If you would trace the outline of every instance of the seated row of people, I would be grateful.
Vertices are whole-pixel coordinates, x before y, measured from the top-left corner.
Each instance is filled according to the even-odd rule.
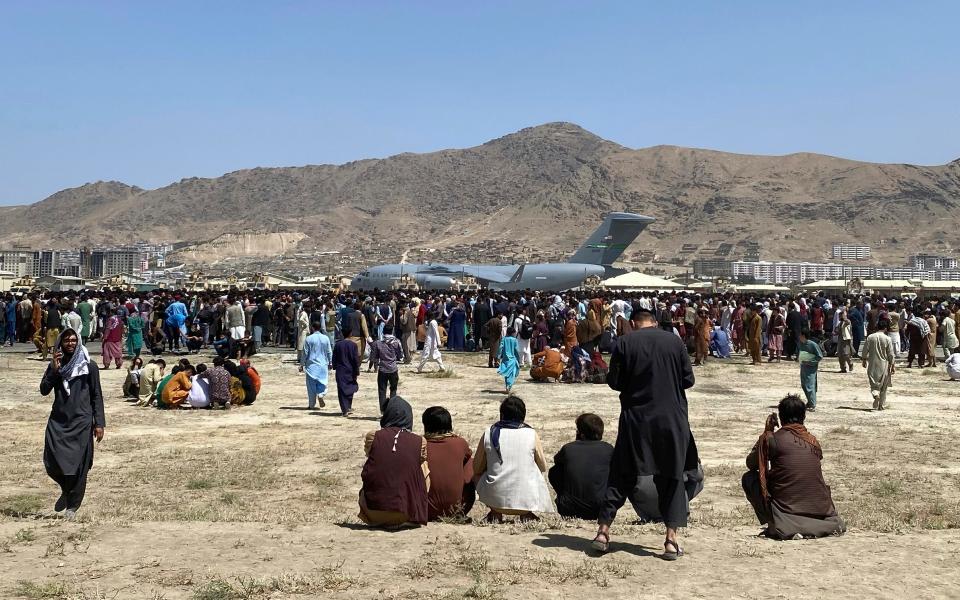
[[[255,401],[261,387],[260,373],[244,358],[238,364],[218,356],[213,359],[213,366],[209,368],[204,364],[192,365],[188,358],[183,358],[171,369],[170,373],[166,373],[166,362],[162,359],[152,359],[145,365],[140,357],[135,357],[129,367],[123,387],[124,398],[136,398],[138,406],[155,406],[159,408],[210,408],[214,407],[229,408],[236,405],[250,405]]]
[[[607,479],[613,447],[602,441],[603,421],[598,415],[584,414],[577,419],[577,440],[564,446],[556,456],[548,477],[557,495],[556,509],[544,476],[547,471],[547,461],[537,432],[525,423],[526,410],[523,399],[509,395],[500,405],[500,420],[483,433],[474,455],[465,440],[453,433],[451,414],[443,407],[429,407],[423,414],[424,437],[414,435],[412,409],[404,399],[395,396],[389,399],[378,430],[366,434],[364,447],[367,458],[361,476],[363,485],[359,495],[360,519],[371,526],[397,527],[406,523],[425,524],[430,520],[465,518],[478,498],[488,507],[487,522],[501,523],[507,515],[522,521],[538,519],[538,513],[558,512],[562,516],[596,520],[606,492]],[[641,477],[630,500],[644,521],[658,521],[656,493],[651,477]],[[699,470],[689,474],[688,496],[691,500],[702,489],[703,473]]]
[[[556,512],[564,517],[597,520],[607,494],[613,446],[603,440],[604,422],[598,415],[586,413],[576,419],[576,440],[561,447],[549,471],[538,434],[525,423],[526,409],[522,399],[509,395],[500,405],[500,420],[483,433],[474,455],[466,441],[453,433],[451,414],[443,407],[429,407],[423,414],[424,437],[413,433],[413,409],[402,397],[389,398],[381,420],[381,429],[366,434],[364,448],[367,458],[361,475],[362,487],[359,494],[360,520],[372,526],[395,527],[449,518],[464,520],[478,499],[488,507],[487,522],[500,523],[506,514],[522,521],[538,519],[537,513]],[[793,394],[780,401],[779,415],[770,415],[765,431],[747,459],[749,471],[743,478],[743,488],[768,536],[780,539],[821,536],[842,533],[846,527],[838,515],[821,471],[822,452],[817,439],[804,428],[805,402]],[[640,475],[629,498],[641,522],[662,522],[653,475]],[[700,464],[683,474],[687,506],[704,488],[704,471]],[[556,509],[543,476],[546,472],[556,495]]]

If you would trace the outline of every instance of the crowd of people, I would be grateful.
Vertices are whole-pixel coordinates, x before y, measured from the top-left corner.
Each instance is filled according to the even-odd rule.
[[[211,348],[231,366],[271,346],[295,350],[305,374],[309,406],[323,405],[331,368],[336,373],[339,404],[344,415],[350,415],[359,372],[376,370],[381,408],[396,389],[400,364],[415,364],[419,373],[432,361],[442,371],[444,351],[486,352],[489,367],[498,369],[508,394],[525,368],[532,380],[577,383],[603,383],[609,369],[604,357],[618,340],[632,331],[631,314],[640,309],[654,314],[658,327],[682,339],[696,366],[742,352],[753,366],[785,360],[799,362],[800,382],[810,410],[816,410],[818,365],[826,358],[835,356],[842,372],[853,371],[856,358],[867,371],[876,410],[887,408],[886,393],[899,361],[903,367],[937,367],[939,345],[947,375],[960,381],[960,300],[949,298],[923,300],[875,295],[758,295],[619,292],[547,294],[528,292],[417,293],[404,291],[306,294],[260,291],[235,291],[222,295],[161,290],[137,294],[109,291],[3,297],[0,309],[7,344],[32,342],[44,360],[60,332],[73,327],[83,342],[100,339],[102,368],[122,368],[124,358],[138,358],[145,347],[157,359],[166,353],[196,353]]]
[[[679,338],[658,328],[653,313],[641,309],[630,316],[635,333],[622,338],[612,352],[608,384],[620,392],[621,414],[615,446],[603,441],[604,422],[599,416],[587,412],[576,418],[576,439],[560,447],[550,468],[538,433],[526,421],[526,405],[518,396],[508,395],[500,404],[499,419],[483,432],[473,453],[467,441],[454,433],[451,413],[441,405],[427,408],[422,415],[423,435],[415,434],[412,406],[400,396],[391,396],[385,405],[378,430],[369,432],[364,439],[365,461],[359,498],[359,519],[371,526],[393,528],[439,520],[465,520],[478,499],[488,508],[484,521],[501,524],[508,515],[520,521],[537,520],[542,512],[599,522],[599,530],[591,545],[601,553],[610,549],[610,526],[627,499],[643,522],[663,522],[666,528],[663,558],[672,561],[683,556],[677,529],[686,526],[691,501],[704,487],[704,473],[688,421],[685,391],[694,385],[695,378],[690,358]],[[779,401],[778,412],[767,417],[763,433],[746,458],[747,471],[742,478],[744,493],[768,536],[779,539],[818,537],[844,533],[846,527],[836,510],[821,470],[822,450],[816,438],[804,426],[807,404],[794,394]],[[555,490],[555,503],[547,482]]]
[[[683,555],[676,531],[686,524],[690,501],[703,487],[703,471],[687,418],[685,390],[694,384],[694,367],[742,352],[754,366],[783,361],[797,361],[804,398],[785,397],[748,459],[743,485],[746,496],[771,537],[815,536],[843,531],[822,476],[820,443],[802,426],[806,414],[817,409],[817,372],[822,361],[835,355],[842,372],[853,371],[855,358],[865,368],[876,411],[887,408],[886,395],[897,366],[935,367],[939,343],[951,378],[960,379],[959,302],[953,299],[887,298],[875,295],[829,297],[824,294],[748,296],[725,294],[571,292],[563,294],[473,292],[465,294],[394,292],[302,294],[256,291],[220,295],[159,290],[140,294],[110,291],[4,297],[2,330],[15,332],[11,343],[32,343],[43,360],[53,351],[40,391],[55,394],[44,459],[49,474],[64,488],[57,509],[78,509],[94,449],[105,427],[97,364],[85,345],[100,339],[102,369],[128,364],[123,395],[142,406],[204,408],[252,404],[260,390],[260,375],[249,359],[268,346],[294,350],[306,384],[308,407],[324,406],[330,371],[334,371],[341,414],[351,416],[360,373],[376,371],[381,429],[366,436],[359,518],[370,525],[390,527],[467,516],[477,498],[488,507],[487,521],[498,522],[511,515],[525,521],[547,511],[599,521],[594,549],[609,549],[611,522],[628,499],[642,518],[665,523],[664,558],[675,559]],[[413,365],[419,373],[432,361],[443,371],[445,351],[486,353],[487,365],[503,378],[505,396],[499,419],[477,442],[475,451],[452,431],[452,417],[444,407],[431,407],[423,415],[424,436],[414,434],[412,407],[397,394],[401,365]],[[535,382],[606,383],[620,393],[622,409],[615,446],[602,442],[603,421],[586,413],[577,420],[577,439],[558,450],[550,470],[537,432],[527,425],[524,402],[511,393],[524,368]],[[212,347],[212,364],[192,364],[189,357]],[[173,354],[176,361],[168,372],[164,354]],[[69,428],[72,419],[83,420],[85,429]],[[554,505],[547,483],[557,492]]]

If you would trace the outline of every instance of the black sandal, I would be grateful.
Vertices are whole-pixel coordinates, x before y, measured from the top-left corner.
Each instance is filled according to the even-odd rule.
[[[595,550],[603,554],[609,551],[610,538],[609,534],[598,533],[592,541],[590,546]],[[602,536],[606,541],[600,541]]]
[[[663,560],[671,561],[675,561],[684,555],[682,548],[676,542],[669,540],[664,541],[665,550],[662,556]],[[666,549],[667,545],[675,547],[675,551],[669,553]]]

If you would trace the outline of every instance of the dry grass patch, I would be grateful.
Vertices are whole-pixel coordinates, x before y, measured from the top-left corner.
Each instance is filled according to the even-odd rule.
[[[332,592],[339,592],[362,586],[360,580],[343,572],[342,565],[327,567],[321,567],[309,573],[284,573],[277,576],[259,578],[247,577],[237,577],[234,583],[222,578],[213,579],[195,587],[193,594],[194,600],[242,600],[268,598],[277,595],[303,595],[316,596]]]
[[[463,377],[451,368],[445,368],[444,370],[432,371],[423,373],[422,376],[429,379],[460,379]]]
[[[0,514],[18,518],[22,518],[36,516],[41,512],[47,501],[45,497],[39,494],[29,493],[31,494],[19,494],[0,499]]]

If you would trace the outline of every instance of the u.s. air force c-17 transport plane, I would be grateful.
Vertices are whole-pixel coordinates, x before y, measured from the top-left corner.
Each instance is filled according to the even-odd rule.
[[[579,287],[592,278],[604,278],[618,272],[611,267],[646,226],[655,221],[652,217],[622,212],[608,214],[602,224],[566,263],[541,263],[517,265],[471,264],[395,264],[376,266],[362,272],[353,279],[350,287],[355,290],[392,289],[402,282],[412,280],[422,289],[443,290],[456,288],[469,277],[482,287],[493,290],[506,291],[530,289],[560,291]]]

